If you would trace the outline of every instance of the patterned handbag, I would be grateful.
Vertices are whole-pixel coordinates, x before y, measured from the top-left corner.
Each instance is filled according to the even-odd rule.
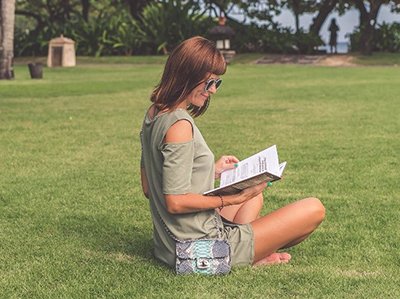
[[[199,274],[212,275],[225,274],[229,273],[231,269],[230,250],[230,245],[226,240],[218,239],[196,239],[198,240],[182,241],[176,241],[176,274],[190,274],[195,273]]]
[[[176,243],[176,273],[181,275],[192,274],[215,275],[228,274],[231,269],[231,255],[230,245],[228,241],[222,238],[222,234],[218,224],[216,215],[213,216],[218,233],[218,239],[207,239],[181,240],[177,239],[168,228],[158,212],[157,210],[158,215],[162,222],[165,230]]]

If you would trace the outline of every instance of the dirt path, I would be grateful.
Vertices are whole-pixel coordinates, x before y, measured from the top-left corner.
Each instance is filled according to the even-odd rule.
[[[328,66],[355,66],[354,59],[352,56],[348,55],[327,55],[329,56],[325,56],[319,63],[319,65]]]

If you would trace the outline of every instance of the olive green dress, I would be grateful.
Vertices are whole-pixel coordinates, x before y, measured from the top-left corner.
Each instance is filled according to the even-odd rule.
[[[218,233],[215,218],[222,231],[223,237],[229,241],[231,248],[232,265],[244,265],[252,263],[254,255],[254,248],[253,233],[251,225],[239,225],[224,221],[214,209],[198,212],[183,214],[171,214],[167,211],[164,194],[178,194],[195,193],[200,194],[214,187],[214,157],[193,120],[185,109],[177,109],[170,112],[158,114],[152,119],[146,113],[141,133],[142,150],[141,165],[145,170],[148,182],[150,203],[153,225],[154,254],[156,258],[171,266],[175,266],[175,242],[166,231],[163,222],[177,239],[182,240],[204,238],[218,238]],[[169,128],[179,120],[186,120],[191,123],[193,130],[193,141],[181,143],[163,143],[164,138]]]

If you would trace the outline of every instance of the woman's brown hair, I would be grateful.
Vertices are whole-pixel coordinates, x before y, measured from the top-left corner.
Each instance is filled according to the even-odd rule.
[[[200,36],[196,36],[184,41],[175,48],[167,60],[161,80],[152,93],[151,100],[159,111],[166,109],[173,109],[185,100],[195,87],[202,83],[209,74],[223,75],[226,70],[226,63],[224,58],[216,47],[214,43]],[[202,107],[198,107],[191,105],[187,108],[192,116],[196,117],[204,113],[208,107],[210,98],[208,98]]]

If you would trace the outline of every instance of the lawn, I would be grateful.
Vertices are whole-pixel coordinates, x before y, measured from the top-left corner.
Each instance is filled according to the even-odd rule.
[[[139,170],[140,147],[139,134],[142,119],[149,102],[148,98],[162,71],[162,59],[157,58],[146,63],[122,63],[117,58],[112,64],[87,62],[75,68],[44,69],[44,80],[30,80],[26,66],[16,66],[16,81],[0,81],[0,298],[321,298],[400,298],[400,231],[399,227],[400,193],[399,155],[400,151],[400,69],[395,67],[369,67],[329,68],[325,67],[234,64],[227,70],[222,88],[214,98],[206,114],[196,121],[215,156],[231,153],[243,158],[273,144],[277,144],[281,160],[288,160],[284,179],[265,192],[264,214],[301,197],[318,196],[326,206],[327,214],[325,222],[307,241],[288,251],[294,256],[290,264],[260,268],[242,267],[223,277],[179,277],[152,258],[152,226],[147,201],[141,193]]]

